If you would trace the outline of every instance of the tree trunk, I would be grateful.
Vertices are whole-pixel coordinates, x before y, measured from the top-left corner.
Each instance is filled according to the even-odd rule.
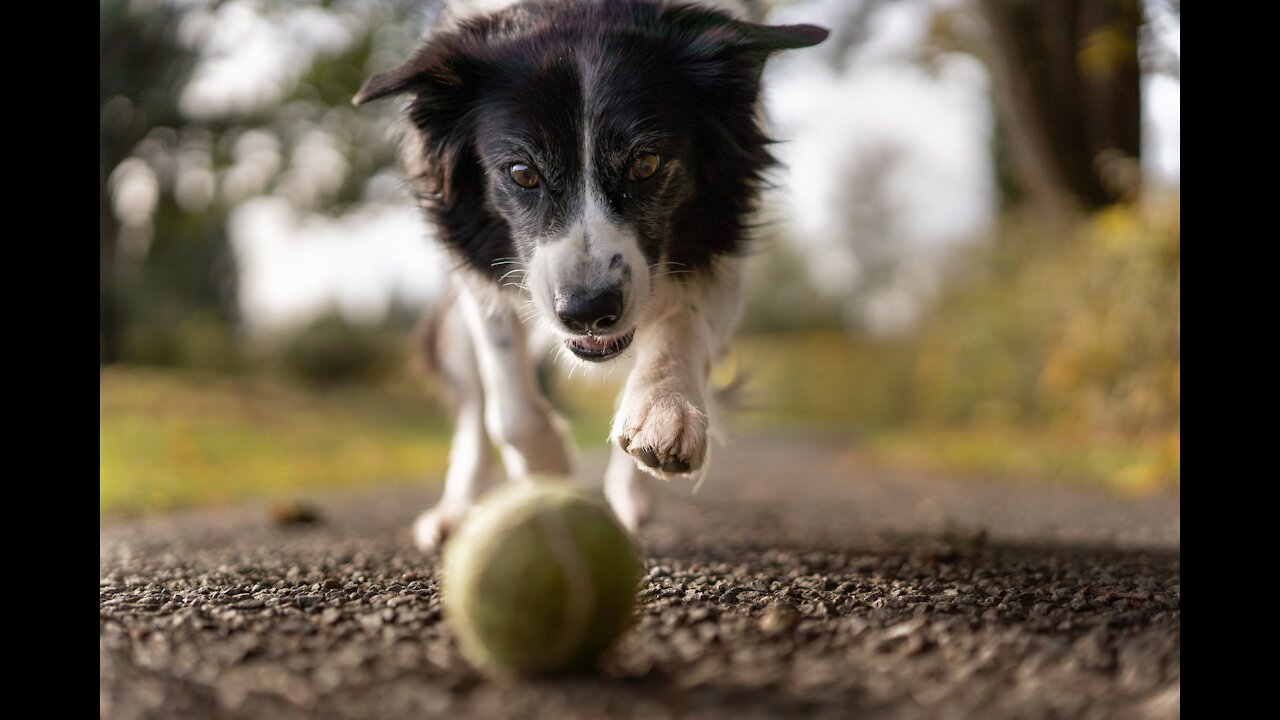
[[[998,56],[997,91],[1006,95],[996,106],[1011,137],[1010,144],[1023,186],[1045,204],[1096,208],[1130,197],[1137,188],[1136,164],[1140,154],[1140,114],[1138,32],[1142,19],[1138,0],[981,0]]]

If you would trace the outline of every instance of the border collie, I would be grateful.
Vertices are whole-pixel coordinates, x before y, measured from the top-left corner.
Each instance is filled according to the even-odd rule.
[[[630,363],[610,434],[612,453],[604,483],[605,496],[622,523],[634,532],[648,510],[641,472],[665,479],[696,474],[707,463],[710,371],[740,317],[743,297],[742,255],[764,171],[775,163],[758,112],[762,67],[774,51],[817,45],[829,32],[811,25],[767,26],[744,21],[741,13],[700,5],[641,0],[542,0],[471,14],[454,5],[402,66],[372,75],[352,102],[358,104],[393,96],[407,97],[403,168],[430,223],[456,263],[448,296],[436,307],[427,337],[432,360],[457,395],[456,424],[443,498],[416,521],[415,536],[420,548],[436,547],[478,497],[496,445],[508,476],[567,475],[572,471],[565,427],[539,389],[534,367],[541,341],[549,337],[576,363]]]

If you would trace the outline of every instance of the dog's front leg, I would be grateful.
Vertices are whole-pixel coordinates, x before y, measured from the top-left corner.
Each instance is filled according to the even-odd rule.
[[[635,345],[637,349],[636,365],[626,383],[612,428],[611,439],[634,459],[641,470],[663,479],[694,472],[703,467],[707,454],[708,409],[707,386],[713,348],[705,319],[698,305],[690,300],[637,333]]]
[[[718,264],[710,281],[660,286],[650,320],[636,333],[636,366],[628,378],[612,425],[611,440],[634,459],[637,468],[662,479],[691,474],[705,468],[708,456],[710,377],[713,361],[720,356],[740,317],[745,300],[742,260],[730,259]],[[639,496],[636,487],[628,494],[620,468],[612,495],[620,499],[625,495]],[[635,503],[639,509],[648,503]],[[616,477],[612,466],[609,477]]]

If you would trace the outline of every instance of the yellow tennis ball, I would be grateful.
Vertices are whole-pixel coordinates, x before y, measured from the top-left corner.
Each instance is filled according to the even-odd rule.
[[[600,498],[566,482],[513,484],[496,491],[470,512],[445,550],[442,588],[444,612],[465,657],[482,670],[497,675],[524,676],[590,668],[602,652],[631,624],[641,564],[629,538]]]

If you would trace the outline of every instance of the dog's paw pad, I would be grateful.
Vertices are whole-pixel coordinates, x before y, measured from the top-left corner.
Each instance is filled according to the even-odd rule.
[[[678,473],[686,473],[692,470],[689,462],[684,460],[674,459],[666,462],[661,465],[661,469],[665,472]]]
[[[630,453],[635,457],[649,467],[656,468],[660,466],[660,462],[656,453],[652,448],[640,448]]]

